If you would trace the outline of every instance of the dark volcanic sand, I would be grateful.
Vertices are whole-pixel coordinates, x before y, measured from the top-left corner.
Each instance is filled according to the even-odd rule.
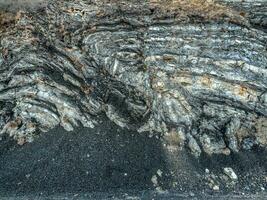
[[[1,199],[70,199],[124,199],[208,199],[265,199],[265,194],[251,195],[257,191],[251,185],[255,181],[255,188],[259,188],[262,181],[257,180],[258,174],[266,173],[266,152],[258,151],[223,157],[202,157],[199,162],[186,153],[173,153],[171,157],[167,158],[161,139],[155,136],[151,137],[147,134],[128,131],[119,128],[112,123],[106,121],[94,129],[78,128],[73,132],[67,132],[59,127],[47,133],[42,134],[31,143],[20,146],[10,139],[4,137],[0,143],[0,193]],[[206,167],[218,173],[224,166],[231,166],[239,176],[241,182],[237,187],[239,192],[234,192],[229,195],[221,191],[217,193],[205,190],[205,183],[194,174],[202,174]],[[157,172],[158,168],[163,172],[163,176],[157,180],[165,192],[156,192],[151,179]],[[174,177],[182,187],[182,191],[170,188]],[[173,162],[172,170],[176,173],[171,177],[168,159],[178,159]],[[242,179],[239,175],[245,175],[249,176]],[[246,193],[245,185],[249,188]],[[245,194],[241,195],[244,190]]]

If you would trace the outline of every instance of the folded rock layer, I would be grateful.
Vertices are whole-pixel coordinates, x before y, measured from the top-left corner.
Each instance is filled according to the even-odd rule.
[[[0,135],[8,134],[21,144],[31,141],[38,133],[47,131],[59,125],[70,132],[78,126],[93,127],[98,124],[105,115],[113,122],[123,128],[142,132],[161,133],[186,145],[197,157],[203,152],[210,154],[227,154],[258,146],[267,147],[267,53],[266,48],[267,34],[261,30],[252,28],[250,19],[246,18],[242,13],[216,3],[198,0],[188,1],[108,1],[83,1],[51,1],[44,7],[38,8],[38,12],[29,10],[14,14],[14,20],[2,21],[1,33],[0,82]]]

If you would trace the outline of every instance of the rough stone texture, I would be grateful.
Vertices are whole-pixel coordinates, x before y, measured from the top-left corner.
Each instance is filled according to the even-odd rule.
[[[39,7],[43,7],[47,4],[48,0],[0,0],[0,5],[1,9],[12,11],[14,12],[20,9],[27,9]]]
[[[267,5],[266,0],[215,0],[218,2],[225,5],[230,6],[234,8],[239,11],[240,11],[240,14],[248,18],[252,25],[255,25],[261,27],[266,31],[267,25]]]
[[[179,143],[184,143],[197,157],[203,152],[210,154],[227,154],[258,146],[266,147],[267,95],[267,57],[266,48],[267,34],[261,30],[253,28],[244,15],[227,7],[205,1],[172,1],[171,3],[162,1],[87,1],[51,1],[45,9],[39,8],[38,12],[18,12],[9,23],[1,21],[5,26],[1,26],[0,89],[0,135],[8,134],[22,144],[33,139],[36,134],[50,130],[58,125],[69,131],[78,126],[93,127],[101,122],[103,114],[120,127],[141,132],[147,132],[177,135]],[[262,8],[266,8],[266,3],[262,2]],[[263,25],[258,20],[256,24]]]

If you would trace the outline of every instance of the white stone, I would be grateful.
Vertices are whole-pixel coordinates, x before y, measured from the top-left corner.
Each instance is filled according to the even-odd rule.
[[[215,191],[219,191],[219,187],[220,186],[217,185],[213,186],[212,190],[213,189]]]
[[[238,178],[238,177],[232,168],[228,167],[227,167],[223,169],[224,173],[231,179],[233,180],[237,180]]]

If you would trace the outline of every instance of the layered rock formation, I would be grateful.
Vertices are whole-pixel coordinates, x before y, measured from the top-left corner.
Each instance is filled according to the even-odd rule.
[[[228,154],[257,146],[267,147],[267,53],[266,48],[267,34],[261,29],[253,28],[252,23],[254,19],[248,18],[243,13],[213,2],[201,1],[109,1],[50,1],[46,7],[34,12],[30,10],[17,12],[13,20],[8,23],[2,21],[1,33],[0,82],[0,135],[8,134],[22,144],[33,139],[35,135],[50,130],[59,125],[70,131],[78,126],[93,127],[101,121],[104,115],[122,128],[143,132],[160,133],[171,142],[175,141],[179,145],[188,147],[193,154],[198,156],[203,152],[210,154]],[[254,23],[260,26],[264,25],[261,20]],[[267,3],[261,2],[264,9]],[[248,6],[244,11],[249,12]]]
[[[241,15],[247,18],[250,22],[250,23],[258,28],[261,28],[266,30],[267,26],[267,5],[265,0],[217,0],[217,2],[233,8],[237,11],[239,11]]]

